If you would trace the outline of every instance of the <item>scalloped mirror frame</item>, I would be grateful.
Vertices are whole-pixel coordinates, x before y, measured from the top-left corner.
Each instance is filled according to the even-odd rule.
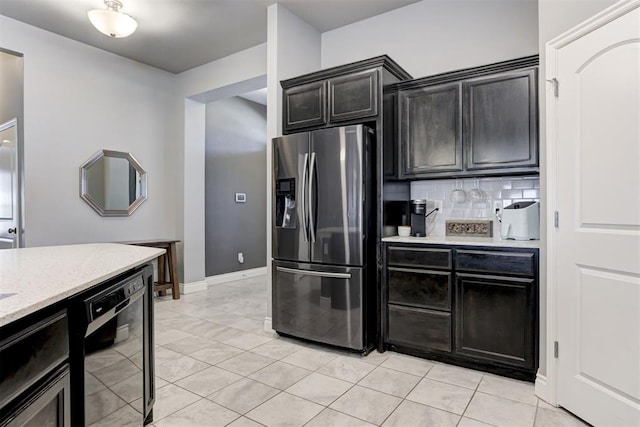
[[[147,174],[138,161],[129,153],[103,149],[98,151],[88,160],[80,166],[80,197],[100,215],[104,217],[129,217],[147,198]],[[137,171],[140,176],[141,194],[131,203],[127,209],[107,209],[99,202],[88,193],[88,169],[93,165],[104,157],[119,158],[126,159],[133,168]]]

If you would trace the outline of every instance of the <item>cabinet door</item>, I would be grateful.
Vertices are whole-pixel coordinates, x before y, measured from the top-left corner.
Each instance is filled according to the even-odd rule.
[[[329,122],[338,122],[377,115],[378,109],[378,70],[368,70],[365,71],[328,79],[329,93]]]
[[[286,131],[326,124],[326,85],[325,81],[320,81],[284,89],[283,94],[283,130]]]
[[[462,151],[461,92],[461,83],[454,83],[445,85],[413,89],[400,92],[400,140],[402,164],[402,175],[407,176],[416,176],[437,172],[446,172],[461,171],[463,166]]]
[[[537,340],[537,327],[535,314],[537,310],[535,280],[531,279],[466,274],[458,273],[456,277],[456,353],[532,370],[536,368]]]
[[[466,170],[479,170],[538,166],[538,147],[537,92],[536,69],[503,74],[498,76],[474,79],[464,83],[464,106],[465,128],[464,133],[466,152]]]
[[[69,370],[68,365],[65,364],[54,374],[44,384],[25,396],[19,404],[4,419],[0,419],[0,425],[11,427],[41,427],[45,426],[58,427],[67,427],[71,426],[70,419],[70,387]]]

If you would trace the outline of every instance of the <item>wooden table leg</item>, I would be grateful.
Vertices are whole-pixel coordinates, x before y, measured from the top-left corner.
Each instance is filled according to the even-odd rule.
[[[165,254],[158,256],[158,284],[163,285],[166,283],[165,268],[166,262],[166,258]],[[159,296],[165,296],[166,294],[166,290],[159,290],[158,292]]]
[[[168,263],[170,278],[172,285],[172,299],[180,299],[180,292],[178,278],[177,266],[176,247],[175,243],[171,243],[168,252]]]

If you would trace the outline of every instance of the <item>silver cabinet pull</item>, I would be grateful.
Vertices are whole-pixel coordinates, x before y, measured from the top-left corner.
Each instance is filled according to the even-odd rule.
[[[277,271],[295,274],[299,274],[311,276],[324,277],[331,278],[350,279],[352,274],[348,273],[341,273],[323,272],[297,269],[285,267],[279,267],[279,266],[275,268]]]

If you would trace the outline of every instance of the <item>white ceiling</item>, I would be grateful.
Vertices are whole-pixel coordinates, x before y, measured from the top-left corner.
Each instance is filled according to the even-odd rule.
[[[134,17],[138,22],[138,29],[132,36],[122,39],[112,39],[103,35],[93,28],[86,15],[87,10],[105,8],[103,0],[0,0],[0,14],[155,67],[174,73],[178,73],[265,42],[267,38],[267,7],[276,2],[272,0],[122,0],[123,4],[121,11]],[[322,32],[338,28],[419,1],[415,0],[280,0],[280,4]]]

